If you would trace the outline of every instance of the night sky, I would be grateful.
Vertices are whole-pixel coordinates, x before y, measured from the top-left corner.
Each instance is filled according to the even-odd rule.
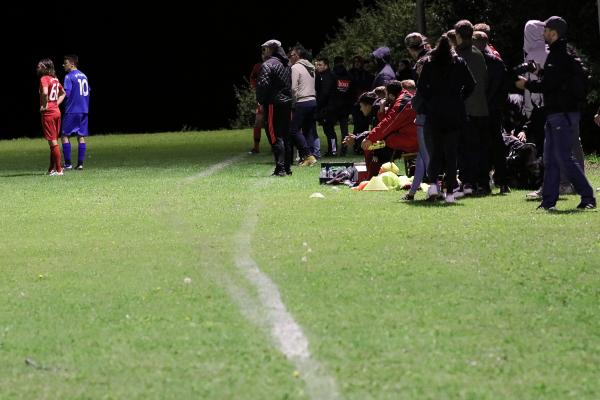
[[[42,9],[18,7],[2,11],[1,31],[3,56],[1,68],[5,84],[1,100],[0,137],[41,136],[39,116],[38,83],[34,68],[41,58],[49,57],[56,63],[59,80],[63,81],[62,56],[71,53],[79,55],[81,70],[87,74],[91,86],[90,133],[133,132],[155,132],[181,129],[185,126],[201,129],[216,129],[225,127],[234,114],[233,84],[240,84],[259,57],[261,43],[272,38],[280,40],[286,48],[298,41],[316,52],[321,49],[327,35],[333,34],[338,18],[355,14],[361,0],[328,2],[325,10],[322,1],[283,2],[269,0],[258,2],[254,9],[242,8],[233,2],[216,2],[211,4],[212,10],[201,14],[188,5],[179,7],[175,5],[134,8],[103,6],[80,6],[73,3],[50,4]],[[218,29],[210,28],[216,21]]]

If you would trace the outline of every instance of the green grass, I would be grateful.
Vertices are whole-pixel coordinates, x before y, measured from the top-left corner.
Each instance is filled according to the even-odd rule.
[[[309,339],[312,355],[334,376],[344,399],[426,399],[433,398],[496,399],[599,399],[600,395],[600,213],[574,211],[578,197],[563,197],[555,214],[534,211],[537,204],[524,201],[524,191],[478,199],[461,199],[455,206],[399,203],[400,192],[363,192],[318,185],[318,168],[295,168],[293,177],[271,178],[272,158],[263,141],[262,154],[246,157],[208,177],[185,180],[249,148],[252,138],[247,131],[98,136],[90,138],[86,170],[59,177],[44,177],[49,150],[43,140],[0,141],[0,192],[2,239],[0,243],[0,399],[96,399],[231,398],[258,399],[307,398],[306,387],[292,364],[273,346],[267,333],[245,318],[230,294],[232,286],[251,290],[235,266],[235,239],[250,211],[259,215],[251,256],[280,289],[282,299]],[[590,157],[587,172],[594,187],[600,186],[600,160]],[[308,198],[317,191],[326,195],[324,199]]]

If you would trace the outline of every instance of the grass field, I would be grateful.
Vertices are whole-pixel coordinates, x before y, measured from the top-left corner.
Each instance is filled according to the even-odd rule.
[[[567,196],[558,203],[559,213],[540,212],[517,190],[509,195],[460,200],[454,205],[399,202],[401,192],[357,192],[318,184],[318,168],[294,168],[293,177],[271,178],[272,158],[264,143],[261,155],[243,155],[252,141],[249,130],[90,137],[86,170],[68,172],[62,177],[47,177],[48,147],[44,140],[0,141],[0,199],[1,209],[0,272],[0,399],[297,399],[330,397],[331,392],[310,391],[311,378],[278,348],[266,322],[269,310],[260,309],[261,290],[254,287],[238,261],[248,256],[277,287],[284,305],[307,337],[311,357],[334,382],[339,397],[349,399],[600,399],[600,212],[574,211],[578,196]],[[588,176],[594,187],[600,186],[600,160],[588,159]],[[322,192],[324,199],[308,198],[314,192]]]

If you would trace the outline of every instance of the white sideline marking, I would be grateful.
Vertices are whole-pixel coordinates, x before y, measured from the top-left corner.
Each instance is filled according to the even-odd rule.
[[[230,158],[215,164],[200,172],[194,175],[187,177],[183,179],[183,183],[190,183],[198,179],[210,176],[216,172],[229,166],[235,162],[247,156],[244,154],[239,154],[241,155],[234,156]]]
[[[286,357],[292,361],[306,385],[310,398],[315,399],[334,400],[342,398],[339,392],[334,378],[329,376],[326,370],[315,360],[310,355],[308,340],[283,303],[278,288],[267,275],[261,272],[256,263],[250,256],[251,248],[251,236],[257,224],[257,209],[250,208],[248,215],[236,237],[237,250],[235,258],[235,265],[241,270],[248,281],[254,286],[258,293],[259,299],[255,299],[242,288],[238,286],[227,276],[222,277],[231,296],[239,305],[242,311],[250,321],[269,331],[273,340],[278,348]],[[187,184],[199,179],[209,176],[246,156],[242,154],[218,163],[196,174],[183,179],[182,183]]]
[[[260,271],[255,261],[250,257],[251,247],[251,236],[257,224],[257,209],[251,209],[236,238],[237,251],[235,260],[236,266],[240,269],[251,284],[256,288],[260,302],[259,309],[254,309],[258,305],[237,299],[242,310],[252,322],[261,324],[265,329],[269,331],[275,344],[284,355],[293,362],[301,377],[305,381],[309,396],[313,399],[337,399],[341,398],[335,381],[315,359],[311,358],[308,341],[301,328],[296,322],[283,303],[278,288],[267,275]]]

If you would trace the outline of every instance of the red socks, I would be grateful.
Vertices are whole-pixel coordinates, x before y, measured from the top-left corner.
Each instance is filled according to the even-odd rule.
[[[58,172],[61,172],[62,170],[61,155],[60,150],[58,145],[51,145],[50,152],[51,150],[51,161],[50,170],[54,169]]]

